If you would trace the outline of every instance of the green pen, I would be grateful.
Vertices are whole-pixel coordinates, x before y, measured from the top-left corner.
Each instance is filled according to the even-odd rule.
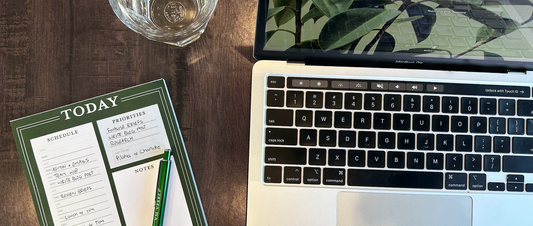
[[[170,162],[171,152],[170,148],[164,151],[164,157],[160,162],[158,178],[156,190],[155,203],[154,215],[153,220],[153,226],[162,226],[163,224],[164,214],[166,202],[167,190],[169,180],[170,172],[171,160]]]

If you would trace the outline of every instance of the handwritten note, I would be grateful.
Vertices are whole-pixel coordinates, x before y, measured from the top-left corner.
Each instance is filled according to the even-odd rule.
[[[166,132],[161,116],[158,105],[152,105],[143,108],[107,118],[97,121],[98,126],[109,162],[111,168],[113,168],[134,162],[143,159],[162,154],[164,149],[170,147]]]
[[[103,159],[92,123],[82,125],[39,137],[30,140],[38,167],[45,170],[40,170],[40,175],[42,179],[55,226],[86,226],[119,225],[120,221],[114,201],[112,192]]]

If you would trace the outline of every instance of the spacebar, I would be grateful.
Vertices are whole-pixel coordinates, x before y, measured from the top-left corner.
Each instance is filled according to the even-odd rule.
[[[443,173],[437,172],[404,171],[376,170],[350,169],[348,171],[348,185],[353,186],[361,186],[384,187],[408,188],[443,189]]]

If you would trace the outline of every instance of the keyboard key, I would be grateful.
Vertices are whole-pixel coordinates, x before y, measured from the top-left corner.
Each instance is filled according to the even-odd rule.
[[[286,106],[289,107],[299,108],[303,107],[303,102],[304,96],[302,91],[287,91],[286,102]]]
[[[267,106],[274,107],[283,107],[284,105],[284,91],[282,90],[268,90],[267,93]]]
[[[306,95],[306,107],[311,108],[322,108],[323,106],[323,93],[321,92],[307,92]]]
[[[284,77],[274,76],[269,76],[267,79],[267,87],[272,88],[284,88],[285,84],[285,79]]]
[[[533,138],[529,137],[513,137],[513,153],[524,154],[533,154]]]
[[[348,81],[332,81],[331,86],[334,89],[349,89],[350,85],[350,82]]]
[[[356,147],[356,132],[354,131],[339,131],[339,135],[338,146],[341,147]]]
[[[524,183],[507,183],[507,191],[512,192],[523,192],[524,190]]]
[[[404,101],[403,110],[409,112],[420,112],[421,106],[421,98],[420,96],[412,95],[404,95]]]
[[[309,148],[309,161],[308,159],[309,165],[325,165],[326,163],[326,150],[324,149],[311,148],[310,150]]]
[[[382,97],[381,94],[365,94],[364,99],[364,109],[367,110],[381,110]]]
[[[490,136],[475,136],[475,143],[474,148],[475,152],[491,152],[492,150],[492,141]]]
[[[411,116],[408,114],[394,114],[393,117],[393,129],[396,130],[410,130],[411,126]]]
[[[426,112],[439,112],[440,110],[440,98],[437,96],[424,96],[423,99],[423,111]]]
[[[385,166],[385,152],[383,151],[368,151],[368,161],[367,166],[369,167],[373,167],[384,168]]]
[[[460,154],[446,154],[446,169],[449,170],[462,170],[463,158],[464,157]]]
[[[533,100],[518,100],[517,103],[518,115],[521,116],[526,116],[530,117],[533,116]]]
[[[524,133],[524,122],[525,120],[521,118],[509,118],[508,121],[508,133],[514,135],[523,135]]]
[[[476,114],[478,113],[477,104],[478,101],[477,98],[468,98],[464,97],[466,98],[461,98],[461,113],[466,114]]]
[[[415,134],[413,133],[398,133],[398,137],[397,146],[398,149],[409,150],[414,150],[415,148],[416,141],[415,140]]]
[[[398,171],[386,170],[388,171],[378,170],[352,169],[348,169],[348,177],[347,181],[349,186],[359,186],[382,187],[407,188],[436,189],[443,189],[443,173],[437,172],[432,172]]]
[[[375,148],[376,144],[376,134],[375,132],[367,131],[362,131],[358,133],[358,147],[361,148]]]
[[[471,173],[473,174],[469,174],[469,189],[472,190],[486,190],[486,176],[485,174]]]
[[[318,143],[319,141],[319,146],[333,147],[336,146],[337,140],[336,135],[337,137],[337,132],[334,130],[320,130],[319,132],[319,136]]]
[[[491,117],[489,120],[489,133],[494,134],[505,134],[506,130],[507,130],[505,118],[499,117]]]
[[[299,88],[308,88],[310,85],[310,81],[307,79],[292,79],[292,87]],[[290,77],[289,80],[290,82]]]
[[[473,144],[472,140],[473,140],[472,136],[468,135],[456,135],[455,150],[461,152],[471,152],[473,149],[472,143]]]
[[[430,116],[428,115],[424,115],[416,114],[414,115],[413,116],[413,130],[418,131],[429,131],[430,129]]]
[[[511,174],[507,175],[507,183],[524,183],[524,175],[520,175]]]
[[[433,115],[432,118],[432,130],[438,132],[448,132],[449,130],[450,125],[449,122],[449,116],[447,115]]]
[[[454,146],[453,135],[449,134],[437,134],[437,142],[436,149],[440,151],[453,151]]]
[[[266,116],[266,124],[269,125],[288,126],[292,126],[293,122],[293,112],[292,110],[272,109],[267,109]]]
[[[481,171],[482,169],[482,160],[483,162],[481,155],[475,154],[466,154],[465,157],[465,170],[468,171]]]
[[[265,166],[264,169],[264,182],[267,183],[281,183],[282,167],[278,166]]]
[[[384,97],[384,109],[387,111],[400,111],[401,109],[401,95],[391,94],[385,94]]]
[[[358,93],[346,93],[345,96],[345,103],[344,105],[345,109],[356,110],[360,110],[362,107],[362,94]]]
[[[265,147],[265,163],[276,164],[286,164],[305,165],[307,158],[307,150],[304,148],[298,148],[278,147]]]
[[[301,182],[302,175],[302,171],[301,167],[293,167],[287,166],[285,167],[284,168],[284,173],[283,177],[284,179],[284,183],[293,184],[300,184]]]
[[[309,85],[312,88],[328,88],[328,81],[324,80],[310,80]]]
[[[446,189],[459,190],[466,190],[467,188],[467,174],[465,173],[446,173],[445,176],[446,180],[445,181],[445,187]]]
[[[364,167],[366,162],[366,155],[365,151],[361,150],[349,150],[348,153],[348,166],[357,167]]]
[[[420,152],[408,152],[407,155],[407,168],[410,169],[424,169],[425,164],[424,159],[425,161],[424,153]]]
[[[502,162],[503,166],[503,170],[504,172],[517,173],[533,173],[533,156],[505,156],[504,154]]]
[[[488,185],[488,190],[491,191],[505,191],[505,183],[497,182],[489,182]]]
[[[329,168],[324,168],[323,173],[323,181],[324,185],[345,185],[345,180],[346,178],[345,173],[345,169]]]
[[[495,136],[493,139],[493,144],[495,154],[496,153],[510,153],[510,137]]]
[[[438,170],[442,170],[444,165],[444,157],[442,153],[427,153],[426,157],[427,159],[426,163],[426,167],[427,169]]]
[[[443,97],[442,100],[442,112],[445,113],[458,113],[459,107],[459,98],[457,97]]]
[[[266,144],[287,145],[296,145],[297,143],[297,133],[298,133],[297,129],[272,128],[266,128]]]
[[[296,115],[295,122],[296,126],[305,127],[311,127],[313,122],[313,113],[312,111],[304,110],[298,110],[296,111]]]
[[[374,122],[373,120],[374,129],[385,130],[390,130],[391,126],[391,117],[390,113],[374,113]]]
[[[315,111],[315,126],[318,127],[332,127],[332,120],[333,122],[332,116],[332,112],[328,111]]]
[[[378,139],[377,144],[378,142],[378,148],[383,149],[394,149],[395,147],[396,141],[395,143],[396,134],[392,132],[379,132],[378,135]]]
[[[335,112],[334,120],[334,124],[335,128],[351,128],[352,124],[352,116],[351,112],[342,112],[336,111],[338,112]]]
[[[527,119],[526,124],[527,124],[526,127],[527,135],[533,135],[533,119]]]
[[[496,99],[490,98],[481,98],[480,101],[480,113],[486,115],[495,115],[496,113]]]
[[[372,117],[370,113],[364,112],[354,112],[354,122],[353,127],[357,129],[370,129],[371,127],[371,119]]]
[[[342,93],[334,93],[328,92],[326,93],[325,104],[325,108],[330,109],[341,109],[342,107],[342,102],[343,96],[342,98]]]
[[[529,192],[533,192],[533,184],[529,183],[527,184],[526,185],[526,191]]]
[[[468,117],[466,116],[452,116],[451,119],[451,131],[454,132],[461,132],[463,133],[468,132]]]
[[[509,99],[500,99],[499,102],[499,114],[502,115],[515,115],[515,100]]]
[[[300,145],[305,146],[316,146],[317,142],[317,131],[313,129],[300,129]]]
[[[425,134],[419,133],[417,136],[417,149],[420,150],[434,150],[434,135],[432,134]]]
[[[398,152],[392,151],[387,153],[387,167],[390,168],[404,168],[405,166],[405,153],[403,152]]]
[[[486,133],[487,131],[487,118],[485,117],[470,117],[470,132],[475,133]]]
[[[499,155],[484,155],[484,171],[494,172],[498,172],[501,171],[501,156]]]
[[[331,166],[345,166],[346,162],[346,151],[342,149],[330,149],[328,153],[328,165]]]
[[[321,170],[320,168],[310,167],[305,167],[304,169],[304,173],[303,180],[304,184],[318,185],[321,184]]]

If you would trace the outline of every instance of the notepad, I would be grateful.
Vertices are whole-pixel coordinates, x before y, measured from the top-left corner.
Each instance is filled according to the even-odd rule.
[[[166,225],[207,225],[179,128],[164,79],[151,82],[90,99],[12,121],[11,123],[18,149],[33,199],[40,225],[81,226],[114,225],[129,225],[138,226],[151,225],[153,214],[158,167],[164,149],[172,149],[172,163],[165,221]]]

